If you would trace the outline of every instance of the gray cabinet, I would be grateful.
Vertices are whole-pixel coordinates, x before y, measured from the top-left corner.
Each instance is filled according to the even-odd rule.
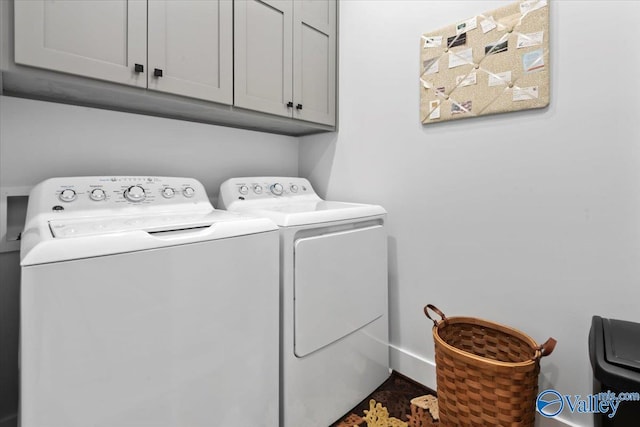
[[[330,125],[335,125],[336,61],[336,0],[236,0],[234,4],[235,9],[234,52],[235,72],[234,105],[245,108],[302,120]]]
[[[117,0],[105,2],[48,1],[16,0],[14,6],[15,42],[15,63],[22,64],[146,88],[146,75],[135,71],[135,64],[146,70],[146,3],[134,0]]]
[[[148,89],[228,104],[232,104],[233,88],[232,2],[228,0],[178,0],[166,1],[150,0],[148,4],[148,59],[149,69],[147,73]]]
[[[302,135],[335,130],[336,102],[336,28],[337,0],[20,0],[8,1],[0,0],[0,94],[162,116],[291,135]]]
[[[232,0],[165,0],[161,1],[125,0],[94,1],[58,0],[15,0],[15,59],[16,63],[160,91],[189,97],[232,104]]]

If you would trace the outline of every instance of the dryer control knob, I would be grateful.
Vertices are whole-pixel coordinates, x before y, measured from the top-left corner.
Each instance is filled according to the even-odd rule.
[[[245,185],[241,185],[243,186],[240,186],[238,191],[239,191],[240,194],[244,195],[248,194],[249,190],[247,186]]]
[[[64,189],[59,195],[59,199],[64,202],[71,202],[76,199],[76,193],[74,190],[70,189]]]
[[[277,195],[282,195],[283,191],[283,187],[282,184],[278,183],[277,183],[270,185],[270,190],[272,194]]]
[[[90,199],[94,201],[102,201],[106,199],[106,194],[104,190],[100,188],[95,188],[97,189],[92,190],[90,194]]]
[[[195,194],[195,189],[192,187],[188,186],[183,189],[183,193],[184,197],[190,198],[194,196]]]
[[[135,185],[130,187],[124,192],[124,197],[128,200],[132,202],[140,202],[144,200],[146,196],[144,189],[140,186],[139,185]]]

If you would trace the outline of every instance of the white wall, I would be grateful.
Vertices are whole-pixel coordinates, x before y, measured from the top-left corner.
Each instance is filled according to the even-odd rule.
[[[217,198],[219,184],[229,177],[249,175],[298,175],[298,138],[125,113],[0,96],[0,187],[32,186],[49,177],[83,175],[126,175],[181,176],[195,177],[204,184],[210,197]],[[17,363],[19,286],[19,258],[17,252],[0,254],[0,427],[16,425],[14,415],[17,408]],[[5,417],[12,418],[3,423]]]
[[[635,48],[640,1],[551,1],[551,34],[552,100],[548,109],[422,126],[419,117],[419,42],[420,34],[507,4],[501,1],[385,1],[343,0],[340,4],[339,133],[301,138],[300,170],[326,198],[379,203],[388,209],[390,248],[390,318],[393,364],[397,370],[435,388],[431,327],[421,310],[426,303],[435,303],[449,315],[466,315],[492,319],[521,329],[540,342],[552,335],[559,340],[555,353],[542,361],[542,388],[552,386],[564,393],[585,395],[591,392],[591,370],[588,357],[587,337],[592,314],[640,322],[640,79],[640,54]],[[579,425],[592,425],[591,416],[564,413],[563,417]]]
[[[219,184],[230,177],[248,174],[296,174],[298,170],[298,138],[163,118],[23,99],[5,96],[0,98],[0,182],[2,186],[17,186],[34,185],[47,177],[82,175],[139,175],[196,177],[204,184],[210,197],[217,197]]]

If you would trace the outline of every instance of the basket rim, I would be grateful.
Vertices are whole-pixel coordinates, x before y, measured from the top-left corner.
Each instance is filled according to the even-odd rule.
[[[532,337],[517,329],[495,322],[484,319],[473,317],[466,317],[459,316],[455,317],[447,317],[446,320],[440,320],[437,324],[432,327],[432,333],[435,340],[444,347],[460,356],[479,362],[488,364],[499,367],[525,367],[538,362],[542,355],[542,353],[537,343]],[[499,330],[502,332],[510,334],[530,344],[534,354],[533,358],[523,362],[505,362],[483,357],[457,348],[449,344],[440,337],[438,333],[441,327],[445,327],[453,323],[474,323],[483,326]]]

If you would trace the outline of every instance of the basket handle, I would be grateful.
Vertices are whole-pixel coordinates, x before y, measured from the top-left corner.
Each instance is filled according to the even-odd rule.
[[[428,311],[429,309],[433,311],[441,317],[441,321],[446,321],[447,319],[443,312],[440,310],[435,306],[431,304],[427,304],[424,308],[424,312],[427,317],[434,322],[434,326],[437,326],[439,322],[433,318],[431,316]]]
[[[551,354],[556,346],[557,342],[555,339],[550,337],[547,341],[538,347],[537,349],[540,353],[540,358],[545,357]]]

